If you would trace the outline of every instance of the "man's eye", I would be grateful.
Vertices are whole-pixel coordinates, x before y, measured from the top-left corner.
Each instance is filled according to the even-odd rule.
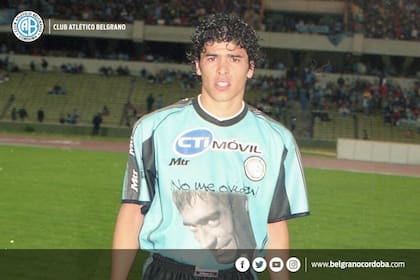
[[[213,226],[218,226],[219,224],[219,220],[217,219],[211,219],[210,221],[209,219],[207,224],[210,226],[215,227]]]
[[[197,227],[193,225],[187,225],[187,226],[192,232],[196,232],[197,231]]]
[[[232,61],[235,62],[240,62],[240,58],[234,57],[232,57]]]
[[[210,62],[211,62],[215,61],[215,57],[208,57],[207,61],[208,60]]]

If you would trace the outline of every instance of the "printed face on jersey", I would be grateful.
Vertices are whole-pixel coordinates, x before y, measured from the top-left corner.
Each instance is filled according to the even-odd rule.
[[[220,102],[233,101],[240,102],[243,98],[245,92],[246,80],[253,77],[254,69],[254,64],[249,62],[248,56],[246,50],[232,42],[209,42],[205,44],[205,50],[201,55],[199,61],[196,61],[196,73],[202,77],[202,101],[211,100],[214,102]]]
[[[253,244],[252,240],[243,240],[250,239],[248,233],[239,231],[234,220],[241,220],[243,217],[236,217],[232,208],[234,205],[244,205],[244,203],[236,203],[231,200],[240,197],[238,196],[225,194],[205,192],[183,191],[176,191],[173,193],[175,203],[183,219],[183,224],[191,230],[197,240],[203,248],[211,250],[216,259],[220,263],[232,263],[237,257],[238,253],[236,249],[248,247],[248,244]],[[242,215],[247,212],[243,209],[236,209]],[[248,221],[241,222],[241,227]]]

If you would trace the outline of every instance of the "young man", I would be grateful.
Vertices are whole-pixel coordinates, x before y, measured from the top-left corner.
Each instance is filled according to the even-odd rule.
[[[131,139],[122,197],[122,204],[116,223],[113,245],[113,255],[112,280],[126,279],[138,248],[152,252],[144,267],[143,279],[196,279],[201,276],[216,279],[255,279],[256,273],[250,269],[246,272],[237,272],[234,265],[236,257],[247,256],[252,263],[252,257],[263,254],[265,249],[289,249],[289,240],[286,219],[309,214],[304,176],[298,149],[291,133],[281,125],[245,103],[244,98],[247,79],[253,78],[256,65],[261,58],[257,34],[253,29],[237,17],[219,14],[210,16],[200,23],[192,38],[192,47],[188,57],[194,63],[196,74],[200,76],[202,81],[201,93],[195,98],[184,100],[143,117],[134,127]]]

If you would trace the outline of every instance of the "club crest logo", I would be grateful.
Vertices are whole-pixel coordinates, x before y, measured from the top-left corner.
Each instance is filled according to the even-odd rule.
[[[248,178],[253,181],[259,181],[263,179],[265,175],[266,171],[266,164],[264,160],[261,157],[257,156],[254,156],[247,158],[244,163],[245,173]]]
[[[32,11],[24,11],[15,16],[12,22],[12,30],[15,36],[20,40],[24,42],[31,42],[36,40],[42,35],[44,28],[44,23],[41,17],[36,13]]]

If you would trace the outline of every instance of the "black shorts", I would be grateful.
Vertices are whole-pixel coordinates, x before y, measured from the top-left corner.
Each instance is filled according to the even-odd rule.
[[[215,279],[224,280],[255,280],[254,276],[249,269],[247,272],[239,272],[234,267],[230,269],[213,271],[211,270],[206,271],[202,270],[197,270],[194,266],[183,264],[169,258],[164,257],[158,254],[153,254],[151,263],[145,267],[142,280],[217,280]]]

